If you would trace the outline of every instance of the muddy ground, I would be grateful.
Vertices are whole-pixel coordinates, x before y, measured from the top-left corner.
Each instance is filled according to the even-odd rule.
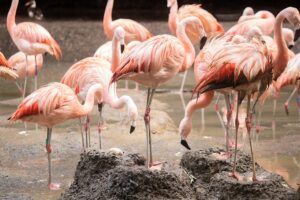
[[[82,154],[76,169],[74,180],[69,189],[61,196],[60,200],[91,199],[132,199],[136,200],[141,199],[224,199],[262,199],[293,200],[297,198],[297,194],[295,190],[288,187],[283,178],[277,175],[266,171],[257,164],[256,167],[257,177],[259,181],[253,182],[251,179],[251,157],[239,151],[237,159],[237,172],[244,176],[243,180],[238,181],[228,175],[232,169],[232,160],[220,160],[216,157],[225,151],[218,148],[210,148],[210,149],[186,152],[183,156],[180,164],[181,168],[174,169],[170,170],[166,164],[161,171],[155,170],[148,170],[145,166],[145,159],[137,154],[116,155],[109,152],[101,152],[93,150]]]

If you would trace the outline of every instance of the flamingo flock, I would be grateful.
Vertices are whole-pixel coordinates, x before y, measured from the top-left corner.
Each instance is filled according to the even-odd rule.
[[[59,190],[59,184],[52,182],[51,157],[52,148],[51,143],[52,129],[57,125],[71,119],[78,119],[85,133],[81,132],[83,150],[90,146],[90,114],[95,104],[99,112],[98,126],[99,144],[101,149],[101,135],[104,128],[104,120],[102,114],[102,109],[105,104],[115,109],[128,108],[128,118],[131,122],[129,133],[133,133],[136,128],[136,122],[138,118],[138,107],[129,95],[117,96],[117,81],[122,80],[131,80],[147,88],[146,104],[144,116],[146,139],[147,168],[156,169],[162,162],[155,161],[153,157],[151,130],[151,105],[156,90],[179,73],[185,73],[179,92],[183,92],[187,70],[193,66],[196,83],[193,92],[192,98],[185,108],[185,113],[179,125],[180,143],[189,150],[188,137],[192,129],[192,115],[196,110],[210,106],[216,92],[224,95],[226,106],[226,122],[220,117],[221,123],[224,128],[226,149],[219,159],[227,159],[233,157],[233,169],[230,175],[238,180],[242,178],[236,171],[237,147],[239,124],[239,107],[246,97],[247,103],[245,124],[249,140],[252,162],[252,181],[257,181],[255,166],[255,158],[251,138],[251,132],[256,104],[260,99],[270,95],[272,89],[278,93],[283,86],[290,85],[296,86],[291,96],[300,90],[300,54],[295,55],[290,49],[294,44],[294,33],[291,29],[283,28],[284,19],[295,29],[300,28],[300,15],[298,9],[291,7],[283,9],[276,17],[270,12],[266,10],[255,12],[251,7],[247,7],[236,24],[226,31],[213,15],[198,5],[184,5],[178,9],[177,0],[167,0],[167,5],[170,9],[168,24],[171,34],[152,35],[149,30],[139,23],[130,19],[120,19],[112,20],[112,15],[114,0],[108,0],[103,19],[103,29],[109,41],[98,48],[93,57],[87,57],[73,64],[62,77],[61,82],[53,82],[39,88],[37,80],[38,74],[43,65],[43,54],[48,53],[58,60],[62,59],[62,52],[60,46],[46,29],[38,24],[30,22],[24,22],[17,24],[15,19],[19,0],[13,0],[7,16],[7,29],[14,43],[20,51],[8,59],[0,52],[0,77],[15,82],[23,98],[16,111],[7,120],[36,123],[47,128],[46,147],[48,158],[48,187],[52,190]],[[35,91],[26,96],[27,76],[35,76]],[[235,129],[235,141],[230,141],[230,123],[233,119]],[[200,44],[200,51],[196,53],[195,44]],[[23,86],[18,83],[17,79],[25,79]],[[287,113],[290,96],[285,105]],[[233,155],[230,147],[234,147]],[[82,118],[86,119],[82,125]]]

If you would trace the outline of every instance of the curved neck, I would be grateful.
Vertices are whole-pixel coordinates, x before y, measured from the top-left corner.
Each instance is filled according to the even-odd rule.
[[[13,0],[9,11],[8,13],[7,20],[7,28],[9,33],[11,34],[13,29],[16,25],[15,18],[18,5],[19,1],[20,0]]]
[[[100,84],[96,84],[92,86],[91,86],[88,91],[87,94],[85,101],[81,108],[82,109],[81,112],[82,115],[86,115],[91,112],[94,106],[95,95],[97,91],[102,91],[102,86]],[[99,96],[97,96],[97,99],[102,99],[102,93],[99,92]]]
[[[198,99],[194,99],[190,101],[186,107],[185,112],[185,117],[187,118],[191,118],[194,112],[199,109],[207,107],[211,102],[213,99],[214,95],[214,91],[209,91],[200,95]]]
[[[176,33],[177,26],[178,18],[177,20],[178,5],[177,0],[175,0],[174,4],[171,5],[173,6],[171,6],[169,15],[168,19],[168,23],[169,29],[174,36]]]
[[[111,69],[113,73],[114,73],[120,63],[121,54],[120,43],[116,37],[114,35],[112,42],[112,58]]]
[[[112,29],[111,31],[112,16],[112,12],[113,8],[114,0],[108,0],[105,10],[103,21],[103,25],[104,31],[106,34],[107,35],[111,35]]]
[[[284,70],[288,62],[289,57],[287,45],[286,45],[283,34],[282,33],[282,24],[285,18],[284,12],[281,12],[277,15],[274,27],[274,38],[277,48],[277,53],[275,56],[274,60],[274,64],[273,68],[274,76],[275,81],[278,77]]]
[[[177,29],[176,33],[177,37],[182,43],[184,47],[185,51],[185,56],[183,64],[180,70],[181,72],[184,71],[192,65],[195,59],[195,50],[193,45],[187,35],[185,31],[186,25],[181,23]]]

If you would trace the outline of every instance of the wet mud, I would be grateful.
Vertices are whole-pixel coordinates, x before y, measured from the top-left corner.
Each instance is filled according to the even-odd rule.
[[[81,154],[81,158],[76,170],[74,181],[69,188],[61,197],[62,200],[89,199],[193,199],[193,193],[187,182],[180,180],[178,176],[173,172],[153,170],[153,171],[146,169],[145,164],[145,158],[144,158],[138,154],[131,154],[123,156],[118,156],[113,154],[92,150],[88,152]]]
[[[155,170],[148,170],[145,166],[145,158],[137,154],[131,154],[119,156],[109,153],[92,150],[82,154],[75,173],[74,181],[61,197],[60,200],[91,199],[264,199],[293,200],[299,197],[296,191],[288,186],[281,176],[268,172],[256,164],[256,170],[259,181],[252,182],[251,177],[251,160],[250,156],[242,152],[238,152],[237,163],[237,172],[245,177],[239,181],[229,176],[232,169],[232,163],[231,159],[221,160],[217,157],[224,150],[217,148],[210,148],[205,150],[189,151],[184,154],[180,163],[181,168],[177,171],[169,171],[165,164],[161,171]]]
[[[264,199],[293,200],[298,198],[299,194],[293,189],[288,186],[281,176],[269,172],[265,170],[257,164],[256,165],[257,181],[252,182],[251,157],[243,152],[239,151],[237,155],[237,172],[244,177],[243,179],[238,181],[229,175],[233,167],[233,161],[229,159],[225,160],[221,160],[216,157],[225,150],[217,148],[208,148],[210,149],[187,152],[183,156],[180,165],[187,170],[189,174],[194,176],[195,180],[192,186],[196,194],[196,199],[255,199],[259,200]]]

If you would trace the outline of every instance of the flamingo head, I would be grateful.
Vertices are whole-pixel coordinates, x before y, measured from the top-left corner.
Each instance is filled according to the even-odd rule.
[[[295,29],[299,29],[300,27],[300,15],[298,9],[293,7],[289,7],[287,8],[282,11],[280,11],[284,13],[284,15],[288,21]]]
[[[186,140],[188,136],[191,131],[192,127],[192,120],[186,117],[185,118],[184,117],[180,123],[179,128],[179,130],[181,138],[181,142],[180,142],[183,146],[189,150],[191,149]]]
[[[200,43],[200,48],[202,48],[205,44],[207,40],[207,35],[203,25],[200,19],[196,17],[192,16],[190,17],[184,18],[184,19],[180,21],[180,25],[184,26],[184,27],[188,26],[194,30],[198,31],[200,38],[199,37]]]
[[[173,4],[174,6],[174,4],[176,0],[167,0],[167,7],[170,8]]]
[[[289,48],[289,49],[293,48],[294,44],[295,46],[294,37],[294,33],[291,29],[287,28],[282,28],[282,32],[287,45]]]
[[[252,7],[246,7],[244,10],[242,15],[245,16],[249,16],[254,15],[254,11]]]
[[[252,38],[256,38],[262,42],[265,43],[265,40],[263,38],[263,34],[260,28],[256,26],[252,27],[251,27],[247,35],[250,41]]]
[[[114,31],[114,36],[117,40],[118,41],[120,42],[121,48],[121,52],[123,52],[125,48],[125,30],[120,26],[118,26]]]

